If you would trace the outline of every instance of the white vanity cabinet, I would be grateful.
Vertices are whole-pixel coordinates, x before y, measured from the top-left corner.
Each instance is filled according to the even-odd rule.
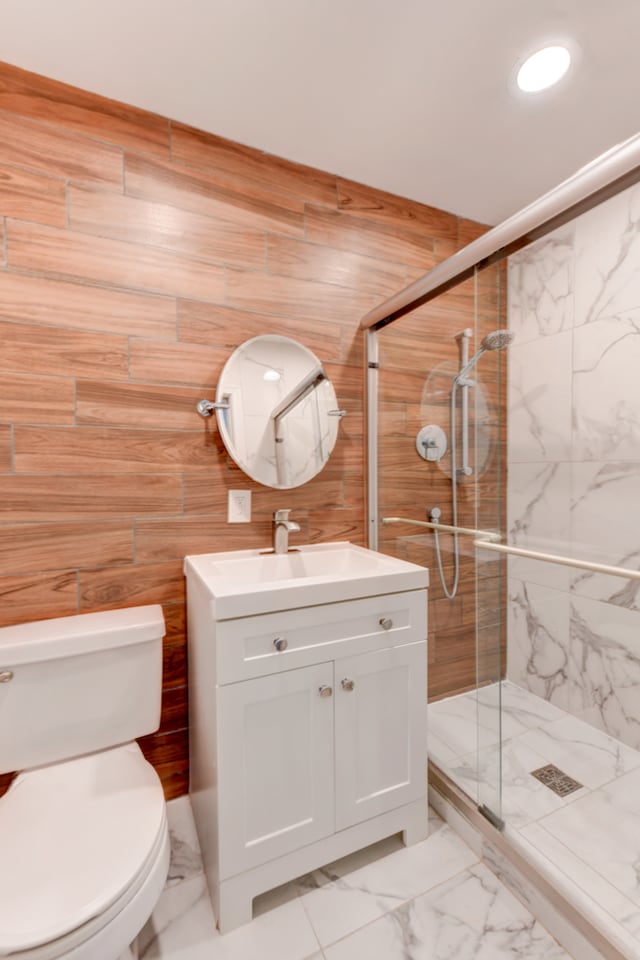
[[[407,844],[426,837],[426,590],[421,589],[226,619],[217,618],[216,598],[188,559],[186,563],[188,607],[190,724],[190,795],[218,925],[223,932],[251,919],[252,899],[260,893],[384,837],[402,831]]]

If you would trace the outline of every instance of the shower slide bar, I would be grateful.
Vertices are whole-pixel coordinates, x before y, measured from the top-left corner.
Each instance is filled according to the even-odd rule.
[[[474,536],[474,547],[493,552],[552,563],[559,565],[572,567],[596,573],[632,580],[640,580],[640,571],[621,567],[597,563],[564,556],[526,549],[498,543],[501,538],[497,532],[480,530],[402,517],[384,517],[381,524],[401,523],[465,535]]]

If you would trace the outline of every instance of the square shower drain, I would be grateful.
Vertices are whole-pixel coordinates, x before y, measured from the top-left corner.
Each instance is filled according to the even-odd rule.
[[[552,764],[549,764],[531,772],[531,775],[555,792],[559,796],[564,797],[583,787],[583,785],[561,770]]]

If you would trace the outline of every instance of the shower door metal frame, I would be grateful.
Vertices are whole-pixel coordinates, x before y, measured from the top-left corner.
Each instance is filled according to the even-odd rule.
[[[475,272],[500,261],[609,198],[640,181],[640,133],[606,152],[537,200],[469,244],[415,281],[368,312],[361,320],[360,327],[366,334],[367,394],[367,490],[368,544],[373,550],[378,548],[378,380],[379,358],[377,331],[467,279]]]
[[[513,253],[631,186],[640,180],[640,133],[604,154],[542,197],[465,247],[414,282],[376,307],[364,316],[359,327],[366,333],[367,395],[367,488],[368,544],[373,550],[378,548],[378,410],[379,356],[378,331],[484,269],[503,260]],[[459,532],[474,535],[474,548],[522,556],[534,556],[533,552],[494,542],[501,536],[460,528]],[[640,573],[578,561],[566,557],[538,554],[537,558],[569,566],[575,566],[640,579]],[[503,827],[502,819],[483,803],[477,809],[499,830]],[[383,523],[403,520],[431,528],[432,522],[395,518],[382,518]]]

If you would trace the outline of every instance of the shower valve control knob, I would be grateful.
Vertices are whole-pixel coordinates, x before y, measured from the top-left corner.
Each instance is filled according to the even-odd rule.
[[[447,437],[444,431],[438,425],[432,424],[421,428],[416,437],[416,447],[417,451],[421,457],[429,462],[439,462],[447,451]]]

